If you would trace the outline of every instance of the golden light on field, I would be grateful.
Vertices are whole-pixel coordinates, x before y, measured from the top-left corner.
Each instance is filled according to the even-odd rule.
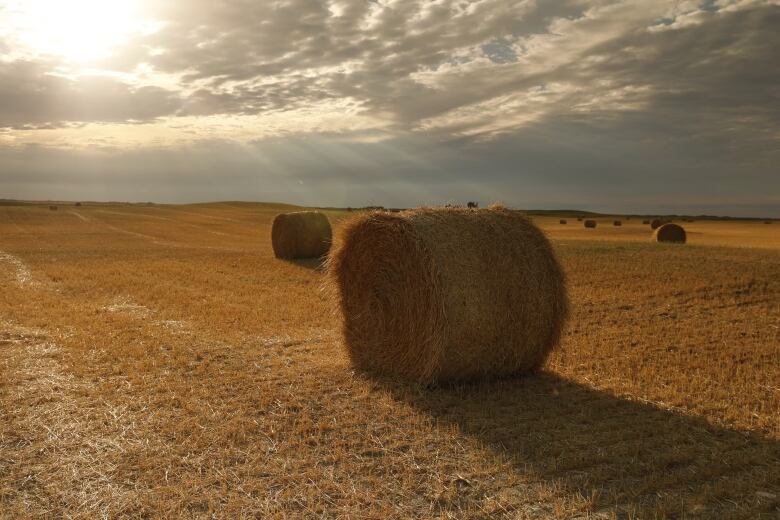
[[[133,33],[143,28],[139,18],[139,2],[135,0],[117,0],[109,2],[98,0],[74,0],[66,2],[55,0],[24,0],[9,3],[4,16],[21,44],[31,52],[37,54],[59,56],[70,62],[81,63],[109,56],[114,48],[128,38]]]

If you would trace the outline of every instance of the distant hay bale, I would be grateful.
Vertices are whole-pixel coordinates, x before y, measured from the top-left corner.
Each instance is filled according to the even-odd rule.
[[[57,211],[59,207],[51,205],[53,206],[49,206],[49,209],[52,211]]]
[[[772,221],[768,220],[763,222],[765,223],[763,224],[772,224]]]
[[[644,225],[648,225],[650,224],[650,220],[643,220],[642,224]]]
[[[581,221],[579,222],[583,221],[583,218],[582,217],[578,217],[577,220],[577,221]]]
[[[563,225],[567,224],[567,220],[563,219],[561,219],[559,223]]]
[[[657,242],[685,243],[687,238],[686,233],[683,227],[679,225],[671,223],[665,223],[656,229],[653,234],[653,240]]]
[[[82,205],[82,203],[80,202],[76,202],[75,205],[77,207],[81,207]]]
[[[622,221],[618,220],[615,220],[613,223],[613,225],[618,227],[622,226]]]
[[[654,230],[660,227],[660,226],[664,224],[664,222],[660,219],[653,219],[650,223],[650,228]]]
[[[328,261],[329,279],[341,310],[344,342],[353,365],[366,371],[397,376],[426,383],[507,376],[535,370],[544,362],[551,349],[558,344],[568,311],[568,302],[563,272],[545,235],[519,212],[498,207],[487,209],[418,209],[395,214],[372,213],[360,215],[348,222]]]
[[[272,244],[275,256],[284,259],[293,259],[322,257],[329,251],[332,239],[332,231],[330,223],[324,214],[315,211],[292,212],[275,216],[272,227]]]
[[[598,223],[594,220],[589,219],[584,221],[584,227],[587,228],[596,228],[597,224]]]

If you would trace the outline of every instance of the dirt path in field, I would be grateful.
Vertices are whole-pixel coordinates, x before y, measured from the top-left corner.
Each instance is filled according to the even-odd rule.
[[[224,236],[240,238],[238,236],[218,231],[211,230],[205,226],[183,221],[173,218],[147,214],[145,213],[134,213],[100,210],[101,213],[135,217],[139,217],[171,222],[197,229],[197,230],[220,236]]]
[[[90,219],[86,217],[80,213],[74,210],[73,210],[69,212],[84,222],[90,222]]]
[[[4,262],[11,266],[17,284],[22,286],[33,285],[33,280],[32,275],[29,269],[23,261],[17,257],[6,252],[0,250],[0,262]]]

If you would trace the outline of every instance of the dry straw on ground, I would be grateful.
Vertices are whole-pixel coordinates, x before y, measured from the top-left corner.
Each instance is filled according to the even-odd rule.
[[[686,243],[686,233],[683,227],[672,223],[666,223],[656,229],[653,234],[653,241],[661,242]]]
[[[484,210],[442,209],[418,209],[396,214],[371,213],[361,215],[345,224],[341,239],[329,258],[329,273],[342,313],[345,344],[353,364],[368,371],[396,375],[426,383],[503,376],[532,371],[543,363],[551,349],[558,344],[567,312],[567,297],[563,272],[545,235],[519,212],[499,207]]]
[[[585,220],[584,225],[584,227],[589,228],[596,228],[597,224],[595,220]]]
[[[312,211],[279,214],[275,217],[272,227],[272,247],[277,258],[290,259],[323,257],[329,251],[332,239],[332,229],[328,219],[323,213]]]

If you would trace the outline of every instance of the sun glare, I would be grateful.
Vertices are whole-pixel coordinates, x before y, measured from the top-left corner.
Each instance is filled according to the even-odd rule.
[[[82,63],[110,56],[117,45],[123,42],[133,33],[143,29],[138,16],[138,0],[18,0],[5,3],[4,17],[10,25],[13,35],[28,51],[36,54],[55,55],[72,62]]]

